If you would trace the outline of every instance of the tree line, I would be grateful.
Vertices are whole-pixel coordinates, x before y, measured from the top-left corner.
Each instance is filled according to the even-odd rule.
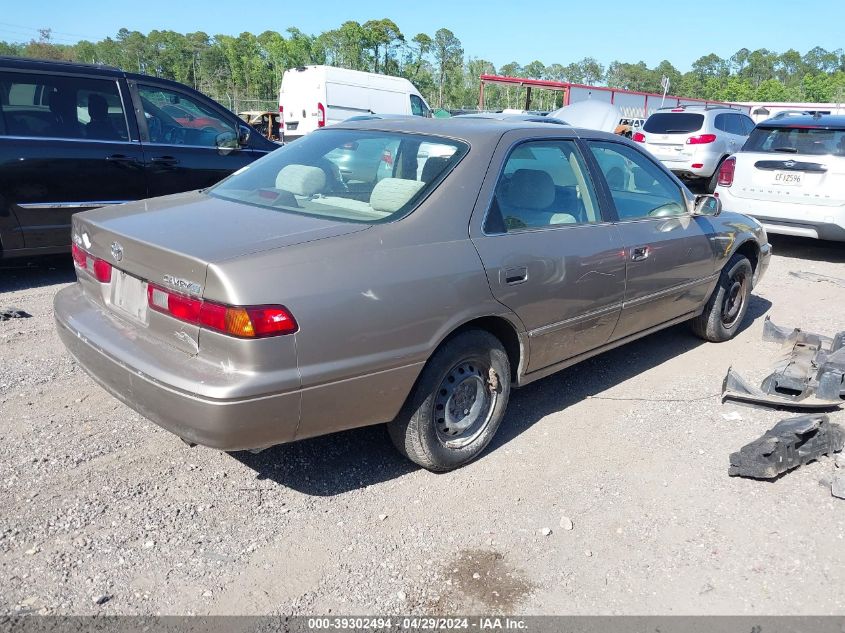
[[[650,69],[644,62],[633,63],[614,61],[606,67],[590,56],[567,64],[536,61],[523,65],[515,61],[498,67],[483,58],[467,56],[458,37],[447,28],[407,38],[389,18],[364,22],[346,21],[337,28],[312,36],[292,26],[283,33],[268,30],[258,35],[245,32],[237,36],[155,30],[146,34],[122,28],[115,36],[95,42],[85,40],[72,44],[53,43],[50,29],[41,29],[39,37],[26,43],[0,42],[0,54],[107,64],[131,71],[172,79],[190,85],[235,110],[248,108],[253,102],[273,107],[284,70],[311,64],[324,64],[405,77],[414,83],[431,105],[449,108],[476,107],[478,100],[479,76],[485,73],[597,85],[647,92],[662,92],[661,81],[666,76],[670,83],[669,94],[723,101],[788,101],[833,102],[845,101],[845,53],[816,47],[802,54],[794,49],[779,53],[765,49],[741,49],[727,59],[711,53],[696,60],[688,72],[682,72],[666,59]],[[524,88],[490,85],[485,90],[485,105],[489,108],[519,107],[524,101]],[[535,90],[534,107],[550,110],[561,105],[562,94]]]

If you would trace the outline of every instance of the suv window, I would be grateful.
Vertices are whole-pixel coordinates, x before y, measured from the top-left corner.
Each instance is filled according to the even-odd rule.
[[[730,115],[724,114],[717,114],[714,120],[714,126],[717,130],[727,132],[728,128],[727,117]]]
[[[427,114],[427,108],[422,100],[419,96],[415,95],[410,95],[411,109],[412,115],[425,117]]]
[[[150,142],[156,143],[208,147],[221,147],[221,134],[225,134],[226,143],[236,142],[236,135],[233,123],[202,102],[176,91],[154,86],[138,85],[138,91],[140,95],[149,133]]]
[[[677,216],[687,213],[686,201],[680,189],[666,173],[646,156],[634,148],[618,143],[595,141],[587,141],[607,182],[620,221],[651,217]]]
[[[0,73],[0,112],[3,118],[6,135],[51,138],[125,141],[129,139],[127,123],[119,90],[116,81],[37,74],[12,73]]]
[[[686,134],[700,130],[704,122],[704,115],[699,113],[679,112],[675,113],[665,112],[653,114],[647,119],[643,128],[645,132],[660,134],[664,134],[681,133]]]
[[[746,135],[741,115],[737,114],[727,114],[727,127],[726,131],[731,134],[742,136]]]
[[[802,128],[776,127],[758,127],[754,129],[743,147],[743,151],[790,154],[829,155],[845,156],[845,129]]]
[[[523,143],[514,148],[507,159],[496,185],[494,197],[484,228],[486,233],[497,233],[564,225],[587,224],[601,221],[593,186],[583,159],[574,142],[569,140],[535,141]]]
[[[749,117],[745,115],[740,115],[745,130],[744,135],[749,135],[755,127],[755,122]]]

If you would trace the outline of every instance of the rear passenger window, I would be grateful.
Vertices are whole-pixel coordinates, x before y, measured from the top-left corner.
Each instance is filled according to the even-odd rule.
[[[737,135],[745,136],[746,134],[742,119],[742,115],[736,114],[727,114],[727,132]]]
[[[129,141],[127,123],[120,94],[116,81],[83,78],[19,73],[0,73],[0,111],[3,121],[0,129],[5,129],[5,134],[12,136],[50,138]]]
[[[664,217],[681,215],[687,213],[686,202],[681,190],[669,176],[651,160],[636,149],[619,143],[589,141],[588,143],[606,180],[620,220],[625,221],[653,217]]]
[[[487,233],[498,233],[565,225],[589,224],[601,221],[593,186],[583,160],[573,141],[560,140],[556,141],[534,141],[521,144],[512,151],[497,182],[494,198],[484,228]]]
[[[717,114],[714,120],[714,126],[717,130],[727,132],[728,130],[727,119],[726,121],[728,115],[724,114]]]

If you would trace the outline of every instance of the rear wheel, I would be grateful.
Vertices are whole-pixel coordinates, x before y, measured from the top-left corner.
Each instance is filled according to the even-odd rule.
[[[443,472],[454,469],[476,458],[485,448],[499,427],[508,403],[511,377],[508,357],[500,341],[488,332],[480,330],[467,330],[446,341],[435,353],[426,365],[415,387],[397,418],[387,426],[394,444],[405,456],[426,469]]]
[[[750,261],[744,255],[737,253],[731,258],[723,269],[718,283],[706,305],[703,313],[690,322],[695,335],[712,342],[723,342],[733,338],[739,329],[746,315],[752,287],[753,271]]]

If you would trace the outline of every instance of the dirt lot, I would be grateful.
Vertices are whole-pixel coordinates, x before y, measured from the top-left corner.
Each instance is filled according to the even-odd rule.
[[[776,253],[767,277],[756,291],[747,328],[732,343],[703,344],[680,326],[606,354],[516,392],[501,431],[482,459],[456,472],[439,476],[416,468],[395,453],[381,426],[278,447],[259,454],[228,454],[187,446],[105,394],[67,357],[54,332],[51,309],[53,293],[75,278],[68,257],[0,266],[0,305],[15,305],[33,316],[0,324],[0,613],[214,614],[219,613],[464,613],[495,612],[593,614],[845,614],[845,501],[830,497],[831,458],[804,467],[770,483],[727,477],[728,455],[786,415],[721,404],[716,394],[729,364],[758,380],[776,355],[776,348],[759,340],[766,313],[778,323],[828,333],[844,329],[845,288],[832,283],[802,281],[788,273],[801,270],[845,279],[845,249],[840,245],[772,238]],[[725,420],[722,415],[736,411],[742,420]]]

